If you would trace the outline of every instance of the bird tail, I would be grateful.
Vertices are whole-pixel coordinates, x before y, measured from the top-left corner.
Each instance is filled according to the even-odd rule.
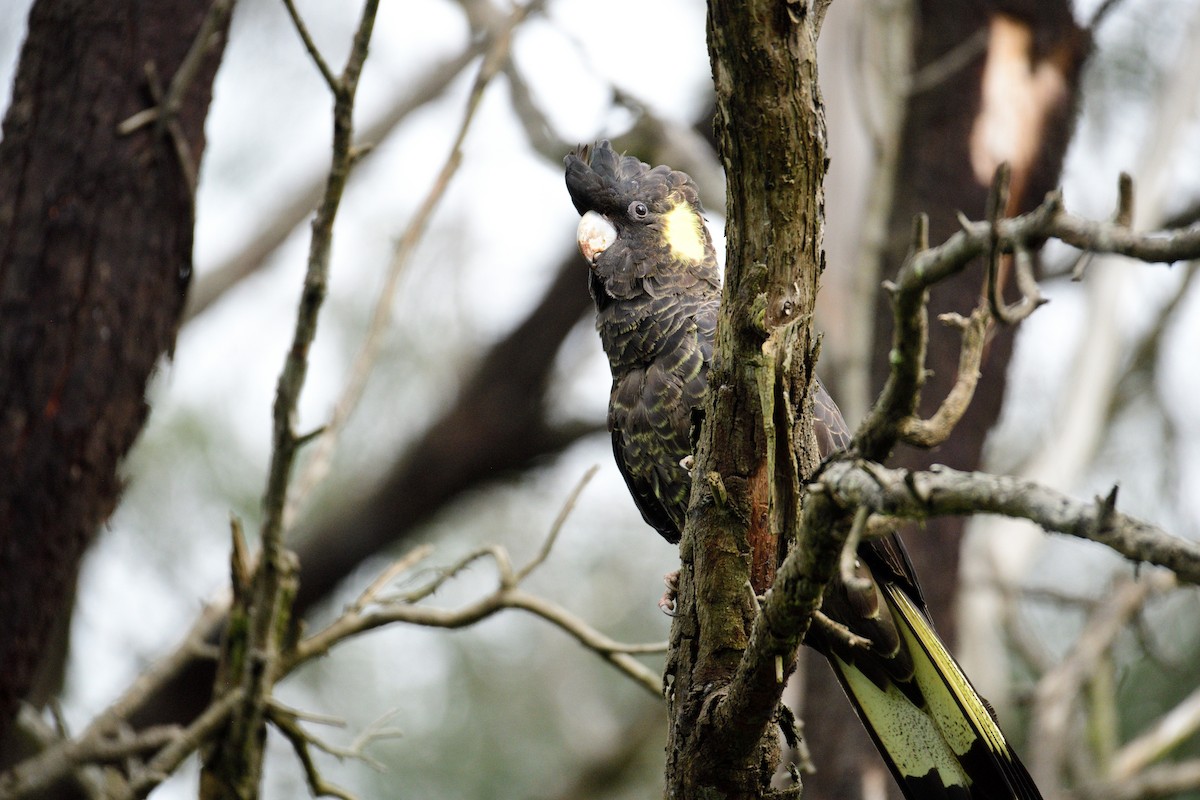
[[[1003,736],[986,702],[978,695],[933,628],[927,617],[902,589],[892,584],[881,587],[900,634],[900,647],[908,652],[914,669],[909,680],[874,680],[854,665],[831,653],[829,658],[846,693],[908,800],[943,798],[959,800],[1040,800],[1041,796],[1031,777]]]

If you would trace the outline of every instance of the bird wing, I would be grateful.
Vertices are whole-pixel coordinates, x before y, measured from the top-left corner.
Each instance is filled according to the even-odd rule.
[[[692,412],[700,407],[707,385],[707,368],[711,359],[712,333],[716,318],[716,302],[693,302],[683,296],[657,300],[662,312],[651,315],[652,325],[643,324],[638,334],[654,341],[656,356],[640,366],[615,374],[608,417],[616,463],[644,519],[672,544],[681,540],[692,476],[681,462],[692,453]]]

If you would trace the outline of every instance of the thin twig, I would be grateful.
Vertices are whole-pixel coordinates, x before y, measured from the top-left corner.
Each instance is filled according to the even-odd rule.
[[[1117,782],[1126,780],[1161,758],[1200,729],[1200,689],[1196,689],[1173,708],[1154,722],[1149,728],[1134,739],[1128,742],[1115,754],[1109,773],[1110,780]]]
[[[987,202],[987,218],[991,228],[991,237],[988,258],[986,297],[992,315],[1000,324],[1013,325],[1027,318],[1043,301],[1033,274],[1032,264],[1026,247],[1013,247],[1012,262],[1017,273],[1017,283],[1021,293],[1021,299],[1012,305],[1007,304],[1003,297],[1006,282],[1001,274],[1001,251],[997,227],[1009,204],[1010,195],[1011,165],[1003,161],[996,170]]]
[[[586,470],[574,487],[558,513],[540,549],[533,559],[516,573],[516,582],[521,582],[535,569],[539,567],[548,557],[566,521],[573,510],[581,494],[588,484],[598,471],[600,465],[593,465]]]
[[[193,82],[206,56],[220,42],[221,34],[227,27],[235,0],[213,0],[201,23],[198,31],[167,87],[163,87],[154,61],[148,61],[144,66],[147,83],[155,106],[132,115],[117,126],[118,135],[127,136],[152,123],[157,123],[157,134],[168,136],[188,188],[190,201],[194,204],[198,178],[196,161],[191,152],[191,146],[178,119],[178,114],[185,94]]]
[[[155,115],[158,125],[159,135],[165,133],[175,153],[189,191],[189,196],[194,204],[198,177],[197,166],[188,141],[176,114],[162,112]],[[154,61],[146,62],[144,70],[151,95],[157,104],[156,108],[161,109],[166,101],[164,91]]]
[[[292,625],[292,605],[298,584],[298,559],[284,546],[285,504],[294,460],[307,437],[298,434],[295,425],[298,405],[309,367],[309,356],[329,280],[333,227],[352,165],[353,118],[355,99],[373,30],[379,0],[366,0],[343,71],[331,89],[334,99],[331,159],[324,197],[314,220],[305,276],[290,348],[279,376],[272,411],[272,450],[264,494],[259,555],[252,588],[243,595],[236,595],[232,614],[236,622],[228,627],[217,679],[218,691],[241,690],[242,700],[234,709],[222,736],[203,761],[200,796],[205,799],[232,794],[256,799],[261,778],[265,726],[275,682],[285,673],[280,666],[285,637]]]
[[[243,699],[241,689],[234,689],[211,703],[181,734],[175,741],[161,750],[146,765],[142,774],[130,782],[126,796],[118,796],[113,800],[123,800],[127,798],[143,798],[173,773],[181,763],[207,741],[225,725],[236,707]]]
[[[1068,727],[1084,683],[1119,634],[1152,594],[1171,584],[1163,578],[1165,573],[1153,572],[1140,581],[1125,581],[1114,588],[1108,599],[1095,610],[1070,652],[1056,668],[1042,677],[1035,692],[1033,714],[1030,769],[1033,776],[1044,792],[1053,792],[1057,786],[1068,744],[1073,738]]]
[[[341,79],[332,72],[298,12],[294,4],[294,0],[283,0],[284,4],[289,16],[309,55],[332,93],[336,96],[342,91]]]
[[[200,653],[204,651],[206,639],[228,610],[228,599],[222,599],[211,604],[200,614],[179,645],[170,653],[141,672],[125,692],[73,739],[62,741],[19,763],[0,775],[0,798],[16,797],[45,788],[92,759],[92,753],[103,746],[102,742],[112,735],[123,722],[150,697],[157,693]]]
[[[357,798],[341,788],[324,780],[319,771],[312,757],[309,747],[311,736],[303,730],[295,718],[287,714],[275,713],[273,709],[269,716],[269,720],[284,737],[288,740],[302,765],[310,791],[316,797],[327,796],[341,798],[341,800],[357,800]]]
[[[461,163],[462,147],[486,89],[507,61],[514,29],[535,9],[536,3],[516,7],[499,30],[492,35],[469,96],[465,110],[446,160],[422,202],[398,241],[383,284],[377,298],[364,340],[350,369],[348,378],[329,420],[318,437],[303,471],[292,487],[284,517],[286,527],[294,518],[300,504],[328,474],[340,435],[361,399],[390,321],[397,287],[402,276]]]
[[[255,225],[253,238],[234,254],[213,268],[200,274],[190,290],[183,320],[185,324],[204,311],[245,278],[253,274],[267,262],[269,257],[316,209],[323,195],[326,172],[322,171],[306,176],[288,190],[280,193],[285,205],[270,218]],[[362,127],[355,139],[354,153],[370,152],[368,144],[382,142],[416,111],[443,95],[448,85],[485,49],[486,39],[478,39],[470,43],[456,56],[433,65],[423,77],[412,83],[407,94],[400,98],[380,117]]]
[[[352,606],[356,610],[361,610],[378,601],[378,596],[380,592],[400,575],[408,571],[419,562],[425,560],[433,551],[433,547],[429,545],[422,545],[414,549],[400,559],[392,563],[374,580],[360,594]]]
[[[227,25],[235,0],[213,0],[195,37],[165,91],[159,90],[155,98],[156,106],[133,115],[118,125],[118,135],[128,135],[149,124],[168,122],[176,117],[186,92],[194,80],[204,58],[219,41],[220,33]],[[154,72],[153,61],[145,65],[148,72]]]
[[[956,314],[943,314],[939,318],[942,322],[959,327],[962,332],[962,344],[955,383],[933,416],[926,421],[912,415],[899,424],[899,436],[908,444],[928,448],[933,447],[947,440],[969,406],[974,394],[980,375],[980,367],[987,338],[987,328],[990,317],[986,307],[980,306],[966,319]]]
[[[1139,233],[1116,221],[1090,221],[1064,211],[1060,194],[1052,192],[1038,208],[1021,216],[976,222],[960,218],[961,230],[937,247],[924,247],[925,233],[920,217],[914,224],[913,246],[894,283],[886,284],[891,294],[895,321],[890,374],[881,394],[857,432],[852,446],[863,458],[879,461],[892,451],[899,437],[899,425],[914,413],[924,379],[926,296],[930,287],[965,268],[974,259],[987,253],[1030,252],[1052,237],[1081,250],[1122,255],[1148,263],[1164,263],[1200,259],[1200,223],[1179,229]],[[1036,297],[1026,290],[1025,298],[1036,304]]]
[[[371,629],[396,623],[416,624],[430,627],[461,628],[508,608],[525,610],[555,624],[590,649],[596,652],[656,695],[660,695],[660,678],[635,660],[630,655],[665,652],[666,644],[634,645],[617,642],[603,635],[566,610],[517,588],[507,553],[498,547],[489,547],[472,553],[447,570],[444,575],[452,575],[483,557],[489,556],[495,560],[500,572],[499,587],[490,594],[454,610],[414,605],[405,598],[374,605],[368,609],[351,608],[325,628],[300,642],[286,658],[283,669],[289,671],[304,662],[324,654],[345,639]],[[414,595],[423,598],[432,591],[427,587]],[[446,577],[440,577],[433,585],[440,585]]]
[[[1115,419],[1119,411],[1136,398],[1142,396],[1148,384],[1153,385],[1152,376],[1164,343],[1168,340],[1165,333],[1179,320],[1179,311],[1185,307],[1200,271],[1200,261],[1192,261],[1186,265],[1181,283],[1169,300],[1153,315],[1153,322],[1134,347],[1124,372],[1116,381],[1116,389],[1112,394],[1106,419]]]
[[[852,647],[859,648],[870,648],[871,640],[853,632],[849,627],[835,620],[818,610],[812,616],[813,622],[835,638]]]
[[[1120,6],[1123,0],[1103,0],[1093,13],[1088,22],[1085,29],[1092,37],[1095,37],[1098,28],[1110,14]]]
[[[910,97],[932,89],[936,88],[964,69],[986,52],[989,35],[988,27],[980,27],[971,35],[934,60],[914,72],[910,78],[908,92]]]

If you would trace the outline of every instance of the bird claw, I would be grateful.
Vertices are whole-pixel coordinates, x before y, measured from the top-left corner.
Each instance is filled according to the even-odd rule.
[[[662,612],[668,616],[672,617],[676,616],[676,600],[678,595],[679,581],[679,570],[665,574],[663,579],[666,589],[658,602],[658,606]]]

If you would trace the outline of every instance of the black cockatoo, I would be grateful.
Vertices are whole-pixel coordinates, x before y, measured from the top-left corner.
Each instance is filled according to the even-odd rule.
[[[697,187],[687,174],[616,153],[607,142],[579,148],[565,158],[567,188],[579,214],[578,243],[589,268],[589,286],[597,311],[597,327],[614,376],[607,418],[617,464],[645,521],[671,543],[680,541],[690,489],[690,474],[682,463],[691,453],[692,412],[704,401],[720,296],[720,277],[712,241],[703,220]],[[814,626],[805,642],[826,656],[906,798],[1041,798],[1037,788],[998,727],[986,703],[977,694],[932,627],[911,562],[896,534],[860,544],[858,558],[862,588],[849,586],[836,577],[824,594],[822,612],[872,643],[867,648],[854,646]],[[818,381],[814,393],[817,441],[824,457],[850,443],[841,412]]]

